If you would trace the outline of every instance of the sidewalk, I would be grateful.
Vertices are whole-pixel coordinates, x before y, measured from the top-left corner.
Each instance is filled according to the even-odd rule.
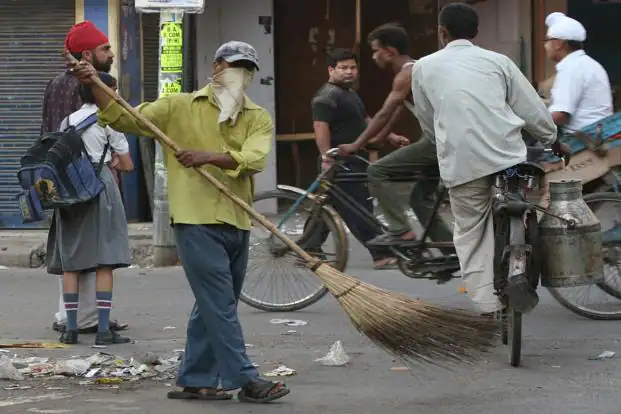
[[[31,268],[36,268],[43,265],[45,258],[46,246],[48,230],[46,229],[36,230],[0,230],[0,266],[10,267]],[[130,223],[129,227],[130,245],[133,263],[143,266],[148,265],[150,257],[152,253],[152,223]]]

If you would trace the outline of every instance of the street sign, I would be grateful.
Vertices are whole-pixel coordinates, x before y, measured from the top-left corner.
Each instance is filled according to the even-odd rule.
[[[204,10],[204,0],[135,0],[135,7],[137,11],[144,13],[158,13],[162,11],[174,11],[172,10],[188,13],[202,13]]]

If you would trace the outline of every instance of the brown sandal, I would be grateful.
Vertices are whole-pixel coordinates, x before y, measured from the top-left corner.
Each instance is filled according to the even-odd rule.
[[[268,403],[281,398],[289,394],[290,390],[286,388],[285,383],[268,381],[261,378],[256,378],[242,388],[238,395],[239,402],[257,403],[261,404]]]
[[[232,400],[232,395],[227,393],[220,389],[214,390],[215,389],[192,387],[184,387],[182,391],[176,390],[167,392],[167,399],[190,400]],[[209,391],[202,391],[207,390]]]

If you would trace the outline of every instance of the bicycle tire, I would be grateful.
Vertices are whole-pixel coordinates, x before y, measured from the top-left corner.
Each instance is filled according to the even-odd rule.
[[[522,338],[522,314],[512,309],[509,302],[509,309],[507,321],[509,325],[508,334],[509,345],[510,349],[509,356],[509,362],[511,366],[516,367],[520,366],[521,362]]]
[[[312,295],[298,302],[283,304],[267,303],[256,299],[245,292],[243,286],[240,296],[240,300],[250,306],[256,309],[268,312],[291,312],[303,309],[317,303],[330,291],[324,286]],[[321,206],[322,212],[322,217],[330,232],[336,235],[337,246],[339,261],[331,266],[340,271],[344,271],[347,265],[349,251],[347,234],[343,223],[337,213],[329,206]],[[278,189],[264,192],[257,194],[253,197],[253,202],[257,202],[273,198],[282,198],[294,201],[298,199],[301,194],[293,191]],[[314,201],[308,200],[304,202],[312,203]]]
[[[506,310],[507,315],[506,319],[508,327],[509,362],[512,367],[519,367],[521,362],[522,340],[522,313],[515,310],[511,305],[511,301],[507,296],[506,301],[507,305]],[[525,228],[521,229],[522,237],[515,241],[513,239],[514,231],[518,231],[512,227],[516,224],[515,218],[511,218],[509,228],[509,243],[524,243],[530,245],[532,241],[528,239],[533,235],[530,227],[533,223],[532,218],[535,214],[531,214],[525,224]],[[535,256],[531,253],[525,262],[524,269],[525,276],[532,285],[534,278],[532,274],[537,269],[532,266],[537,262],[534,260]],[[508,258],[505,275],[508,278],[512,268],[515,267],[509,262],[514,258],[512,253]],[[521,222],[517,221],[519,226],[523,226]]]
[[[612,312],[605,312],[599,311],[575,304],[562,295],[557,288],[549,287],[547,289],[555,300],[566,309],[579,316],[594,320],[621,320],[621,306],[618,311]],[[621,202],[621,194],[617,193],[593,193],[583,196],[583,198],[587,205],[604,201]],[[604,280],[595,285],[606,293],[618,299],[621,299],[621,291],[610,285]]]

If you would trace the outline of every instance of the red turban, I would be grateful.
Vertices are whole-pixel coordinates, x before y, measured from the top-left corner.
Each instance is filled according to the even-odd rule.
[[[103,44],[109,43],[108,37],[101,31],[90,21],[84,21],[74,25],[69,31],[65,40],[65,48],[71,53],[80,53],[86,50],[92,50]]]

